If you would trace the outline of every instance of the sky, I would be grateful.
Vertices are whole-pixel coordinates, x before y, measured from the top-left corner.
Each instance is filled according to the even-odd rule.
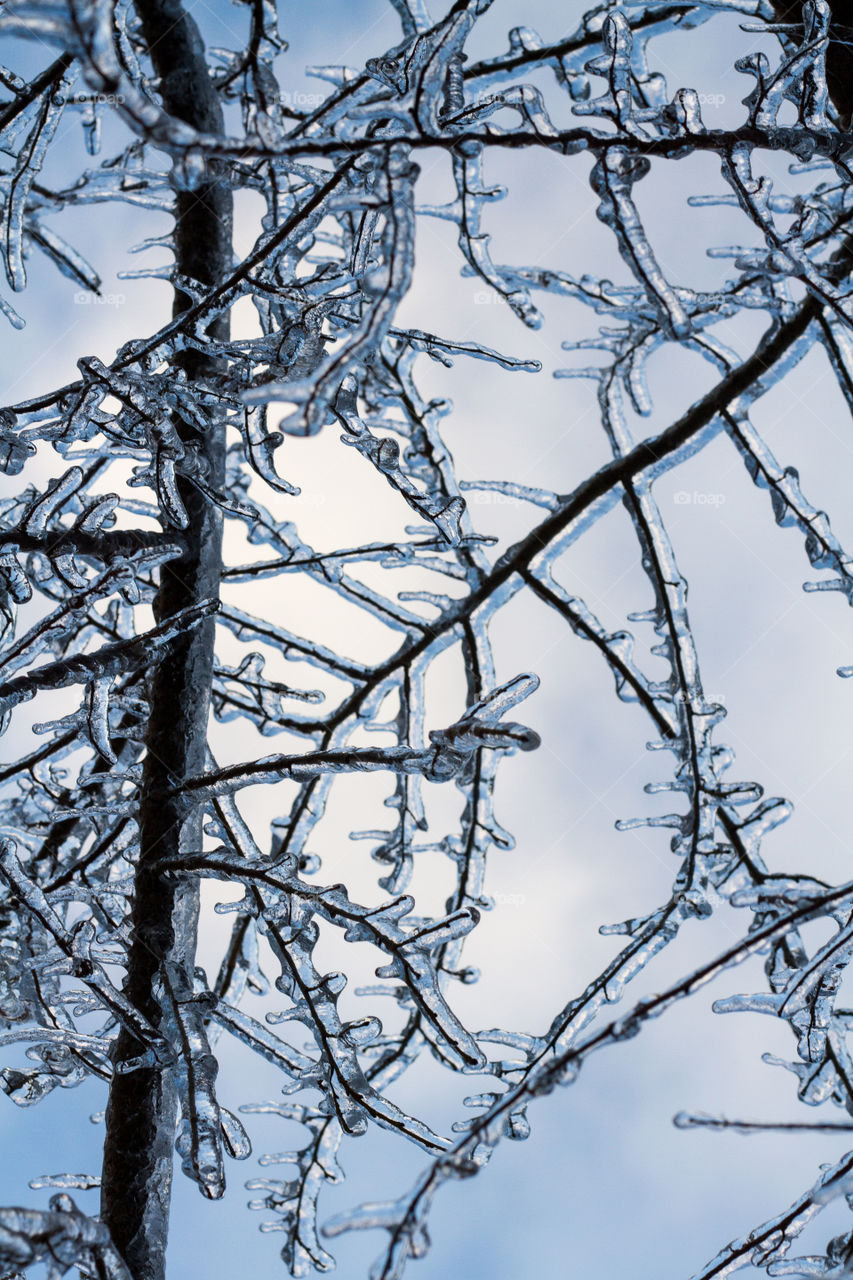
[[[731,992],[762,989],[761,961],[753,961],[679,1005],[633,1040],[594,1055],[573,1085],[535,1103],[529,1141],[502,1144],[481,1176],[443,1190],[432,1213],[432,1251],[410,1271],[415,1280],[521,1280],[593,1275],[599,1280],[668,1280],[692,1274],[723,1245],[791,1202],[844,1147],[842,1138],[680,1131],[671,1122],[680,1109],[771,1120],[803,1119],[791,1075],[762,1061],[765,1052],[794,1056],[787,1027],[753,1014],[716,1016],[711,1002]],[[482,982],[459,992],[456,1007],[465,1024],[543,1032],[557,1008],[605,965],[618,940],[599,936],[597,926],[640,914],[666,898],[675,869],[665,830],[615,831],[616,820],[660,810],[642,787],[663,774],[641,709],[618,702],[600,656],[539,603],[518,597],[493,624],[499,678],[534,670],[542,681],[522,717],[542,735],[541,749],[502,765],[498,817],[516,838],[515,850],[493,856],[488,889],[498,903],[471,939],[467,961],[482,967]],[[811,573],[798,532],[776,528],[767,496],[755,488],[729,442],[719,438],[655,486],[685,576],[706,688],[729,713],[717,737],[735,748],[737,773],[794,802],[795,814],[764,846],[769,864],[838,881],[849,878],[850,685],[838,680],[836,667],[853,661],[853,637],[843,596],[802,592]],[[450,371],[421,360],[421,389],[454,400],[445,438],[465,479],[505,478],[566,493],[609,456],[591,384],[552,376],[577,358],[560,346],[594,332],[595,318],[571,301],[548,299],[543,328],[533,333],[464,275],[449,223],[423,217],[418,224],[416,277],[400,321],[543,363],[535,376],[459,360]],[[105,302],[75,301],[76,290],[34,260],[30,289],[19,304],[27,330],[7,334],[0,350],[6,401],[70,378],[81,353],[108,358],[120,342],[153,326],[169,301],[165,284],[119,278],[141,263],[126,247],[169,226],[164,216],[135,217],[108,207],[70,219],[103,268]],[[487,212],[494,259],[625,278],[611,235],[596,216],[586,158],[503,153],[489,158],[488,177],[510,193]],[[850,418],[827,365],[812,355],[754,413],[781,463],[794,463],[814,504],[827,510],[842,544],[852,539]],[[187,1180],[176,1175],[169,1278],[284,1275],[275,1234],[260,1235],[240,1184],[259,1173],[255,1161],[229,1167],[230,1195],[210,1205]],[[35,1174],[97,1169],[102,1128],[87,1119],[105,1105],[100,1089],[88,1083],[72,1094],[57,1091],[31,1113],[0,1104],[0,1204],[42,1204],[49,1195],[26,1187]],[[714,157],[661,165],[643,189],[654,246],[669,277],[705,287],[725,277],[726,263],[704,249],[750,237],[731,209],[686,207],[686,195],[722,190]],[[400,516],[380,487],[366,503],[352,456],[328,433],[314,442],[287,442],[289,474],[302,485],[305,535],[335,546],[382,535]],[[375,0],[315,0],[312,5],[281,4],[281,27],[289,42],[286,85],[295,96],[323,90],[302,68],[317,63],[361,65],[400,39],[392,6]],[[618,506],[564,556],[557,576],[612,628],[649,601],[629,520]],[[729,14],[698,30],[658,41],[654,51],[673,89],[690,83],[707,99],[706,120],[736,121],[750,83],[730,65],[754,43]],[[327,1195],[326,1212],[402,1194],[424,1164],[421,1155],[375,1133],[346,1145],[347,1182]],[[716,954],[741,933],[742,923],[725,907],[711,922],[693,922],[628,992],[632,1002]],[[496,0],[468,47],[472,58],[505,50],[508,29],[522,21],[552,42],[577,26],[581,6]],[[651,434],[673,420],[712,383],[709,365],[667,355],[653,362]],[[348,831],[379,794],[360,781],[330,813],[322,849],[328,882],[355,874]],[[224,1105],[277,1096],[277,1080],[238,1046],[224,1052],[219,1091]],[[532,510],[480,494],[471,499],[478,529],[509,545],[531,526]],[[450,1123],[463,1091],[424,1065],[401,1089],[440,1123]],[[343,1236],[333,1244],[341,1280],[360,1280],[384,1242],[372,1234]],[[435,204],[452,193],[446,157],[423,155],[419,198]],[[191,3],[210,43],[226,43],[231,19],[226,6]],[[458,695],[459,673],[449,660],[434,691],[436,724]],[[83,152],[68,123],[56,165],[73,170]],[[238,250],[253,243],[257,212],[248,201],[237,223]],[[258,1152],[285,1148],[289,1136],[248,1125]],[[211,917],[202,945],[211,967],[226,921]],[[746,354],[760,329],[733,325],[725,340]],[[819,1241],[842,1229],[834,1208],[820,1220]],[[766,156],[780,191],[798,183]],[[374,642],[368,629],[347,636],[353,650]],[[638,652],[647,659],[650,637],[638,636]],[[79,1197],[94,1213],[97,1191]]]

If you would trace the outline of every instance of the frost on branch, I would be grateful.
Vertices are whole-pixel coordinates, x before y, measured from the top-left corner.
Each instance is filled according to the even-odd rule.
[[[853,406],[849,133],[853,97],[841,71],[847,47],[827,0],[800,7],[763,0],[638,1],[591,10],[563,37],[515,25],[501,47],[475,62],[467,44],[489,0],[457,0],[437,20],[422,0],[391,0],[400,39],[359,65],[309,68],[321,89],[309,108],[289,92],[286,21],[272,0],[239,8],[237,45],[204,54],[176,5],[164,40],[186,39],[184,73],[205,110],[177,109],[182,85],[160,69],[148,36],[165,14],[163,3],[8,0],[0,32],[30,40],[41,67],[32,77],[1,72],[0,242],[7,294],[20,294],[38,256],[88,298],[103,291],[99,264],[89,263],[62,222],[64,213],[121,202],[158,230],[134,248],[142,255],[128,274],[168,282],[180,305],[115,352],[80,349],[71,381],[0,409],[0,470],[15,479],[0,498],[0,1088],[17,1106],[94,1077],[118,1095],[126,1082],[167,1081],[178,1095],[175,1140],[182,1169],[203,1194],[223,1196],[232,1160],[248,1160],[252,1145],[236,1113],[281,1118],[302,1134],[289,1151],[260,1153],[251,1204],[282,1234],[282,1258],[295,1277],[335,1264],[323,1243],[323,1189],[343,1179],[349,1141],[374,1126],[413,1144],[426,1160],[414,1187],[327,1223],[324,1235],[378,1228],[388,1235],[375,1280],[394,1280],[425,1250],[436,1191],[485,1166],[504,1138],[523,1141],[536,1121],[535,1098],[570,1082],[595,1052],[639,1035],[648,1020],[760,953],[767,988],[727,998],[718,1013],[755,1012],[786,1021],[794,1060],[782,1060],[806,1106],[852,1107],[851,1014],[838,1003],[853,948],[853,890],[813,879],[808,867],[771,873],[761,851],[792,807],[739,776],[720,733],[725,710],[706,694],[678,546],[656,497],[656,482],[719,436],[767,501],[767,518],[803,539],[810,592],[839,591],[853,603],[851,558],[829,516],[788,458],[775,456],[753,408],[809,354],[832,371],[848,409]],[[489,897],[489,858],[514,838],[501,826],[499,779],[540,735],[510,717],[538,687],[492,649],[492,622],[515,596],[545,608],[598,653],[621,701],[646,715],[656,766],[646,792],[666,798],[659,812],[624,816],[618,828],[666,831],[676,861],[670,892],[649,910],[601,926],[611,958],[585,988],[563,992],[547,1026],[478,1028],[460,1014],[459,985],[477,980],[464,948],[493,903]],[[583,339],[568,342],[561,377],[594,385],[606,461],[567,493],[458,473],[444,436],[450,402],[427,397],[427,372],[476,360],[475,369],[528,385],[532,413],[541,367],[533,335],[566,299],[596,318]],[[494,178],[502,151],[554,152],[589,182],[589,200],[612,244],[612,279],[573,274],[568,239],[545,253],[511,236],[509,262],[491,239],[494,203],[510,195]],[[693,205],[725,206],[741,219],[742,243],[705,246],[724,266],[717,288],[696,288],[665,267],[665,238],[649,213],[675,164],[706,153],[715,160]],[[115,1280],[128,1275],[104,1226],[58,1196],[51,1209],[0,1209],[0,1261],[19,1273],[42,1261]],[[811,1182],[801,1199],[749,1234],[740,1231],[699,1276],[721,1275],[751,1263],[771,1274],[846,1275],[849,1233],[804,1260],[788,1256],[797,1235],[833,1199],[850,1198],[850,1157]],[[424,218],[453,223],[460,274],[519,321],[517,351],[481,342],[475,314],[436,334],[410,306],[417,293]],[[732,62],[744,76],[743,110],[721,129],[697,89],[666,81],[654,43],[674,31],[691,31],[728,10],[748,21]],[[635,613],[607,625],[571,578],[563,552],[620,505],[639,553]],[[326,497],[296,483],[303,451],[331,440],[348,483],[387,503],[387,534],[312,543],[308,505]],[[348,833],[375,865],[371,892],[330,882],[312,848],[333,821],[335,789],[374,773],[385,803],[370,823]],[[722,956],[622,1011],[631,983],[677,938],[724,903],[741,913],[742,933]],[[469,1080],[464,1115],[438,1133],[426,1104],[404,1109],[393,1087],[421,1059]],[[254,241],[242,258],[186,234],[190,212],[249,193],[262,204]],[[649,375],[674,350],[702,360],[712,386],[668,426],[656,414]],[[220,1045],[236,1039],[279,1073],[284,1101],[243,1102],[218,1080]],[[215,976],[194,964],[201,879],[243,895],[218,909],[232,918]],[[527,524],[514,545],[494,547],[467,504],[473,491],[523,503]],[[182,911],[179,945],[167,956],[137,934],[158,894]],[[87,165],[74,180],[54,179],[52,147],[79,124]],[[454,658],[465,692],[440,721],[432,705],[438,658]],[[418,871],[440,858],[451,876],[444,904],[428,908]],[[327,619],[362,616],[383,637],[369,654]],[[336,933],[351,950],[353,970],[327,969],[323,942]],[[447,784],[461,796],[452,822],[433,813],[432,784]],[[424,154],[444,166],[445,204],[427,200]],[[796,195],[774,184],[765,157],[771,152],[797,175]],[[279,808],[272,825],[257,820],[252,788],[263,783]],[[94,1187],[97,1175],[53,1174],[38,1181],[66,1189]],[[765,326],[752,351],[736,353],[727,337]],[[371,955],[377,982],[355,988],[356,958]],[[764,1123],[693,1118],[682,1123],[749,1131]],[[830,934],[807,946],[802,926],[821,920]],[[756,31],[776,40],[777,54],[752,51]],[[22,732],[22,704],[35,710],[32,739]],[[799,573],[797,536],[780,534]],[[161,213],[175,214],[175,235],[161,235]],[[0,308],[14,328],[24,321],[1,297]]]

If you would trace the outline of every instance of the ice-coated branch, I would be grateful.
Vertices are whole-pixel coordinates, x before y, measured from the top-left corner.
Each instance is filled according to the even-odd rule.
[[[469,765],[474,753],[484,747],[500,751],[533,750],[539,743],[538,735],[524,726],[502,722],[499,717],[504,707],[513,705],[536,685],[532,677],[520,677],[502,690],[496,690],[491,698],[446,729],[431,731],[431,746],[420,750],[408,747],[368,748],[320,751],[297,756],[277,755],[221,769],[216,772],[189,778],[181,785],[180,792],[198,797],[211,798],[252,785],[290,780],[303,781],[323,773],[386,770],[397,773],[418,774],[432,781],[448,781]],[[526,682],[522,694],[503,697],[504,691]]]
[[[512,1136],[511,1115],[529,1099],[552,1091],[559,1085],[572,1084],[585,1060],[598,1050],[635,1037],[647,1021],[660,1016],[679,1001],[698,992],[722,972],[742,963],[807,920],[819,917],[828,904],[850,907],[853,887],[849,883],[787,913],[783,918],[758,930],[654,996],[639,1001],[627,1014],[602,1026],[560,1052],[541,1057],[534,1070],[520,1085],[512,1086],[494,1100],[482,1116],[466,1126],[466,1135],[422,1174],[407,1195],[394,1202],[366,1205],[331,1220],[325,1230],[330,1237],[349,1230],[385,1228],[390,1242],[371,1273],[378,1280],[399,1280],[409,1258],[422,1257],[428,1246],[426,1223],[436,1192],[449,1180],[472,1176],[484,1167],[495,1145],[505,1136]],[[827,1172],[825,1180],[843,1193],[843,1175],[849,1168],[846,1157],[836,1169]],[[739,1241],[725,1252],[728,1261],[748,1251],[751,1246]],[[808,1194],[800,1203],[813,1214],[819,1207]],[[699,1273],[703,1280],[720,1273],[720,1268]],[[770,1226],[759,1231],[757,1241],[772,1234]],[[792,1212],[781,1220],[787,1223],[796,1221],[799,1214]]]
[[[20,1270],[44,1261],[64,1271],[77,1263],[89,1274],[108,1280],[132,1280],[131,1274],[111,1242],[108,1231],[103,1224],[81,1212],[67,1193],[51,1197],[50,1209],[0,1208],[0,1263],[20,1274]]]
[[[329,922],[343,928],[349,941],[369,941],[390,955],[391,963],[381,976],[402,980],[425,1020],[456,1054],[461,1064],[469,1068],[483,1066],[484,1059],[473,1038],[461,1025],[450,1009],[440,988],[432,952],[468,934],[478,921],[478,912],[464,908],[445,918],[425,926],[405,928],[401,922],[416,905],[411,897],[402,895],[376,908],[368,908],[352,903],[340,885],[324,889],[301,880],[294,875],[283,876],[280,870],[270,871],[261,863],[234,862],[231,858],[212,853],[185,857],[173,869],[181,874],[199,872],[216,877],[242,879],[248,884],[265,884],[299,899]],[[223,1016],[237,1016],[232,1012]]]
[[[118,676],[141,666],[147,666],[157,661],[161,650],[169,646],[176,638],[192,630],[217,611],[217,601],[207,601],[187,608],[141,635],[104,646],[95,652],[76,655],[37,667],[25,675],[0,683],[0,714],[5,714],[13,707],[32,698],[40,691],[60,688],[73,684],[95,684],[106,681],[108,685]]]
[[[91,945],[94,940],[94,926],[91,920],[80,921],[69,930],[64,925],[37,884],[26,875],[17,857],[13,841],[4,841],[0,850],[0,873],[22,907],[37,919],[70,962],[70,972],[83,981],[97,996],[102,1005],[129,1029],[134,1038],[149,1049],[160,1060],[170,1060],[171,1050],[167,1041],[114,985],[102,968],[93,958]],[[132,1069],[132,1063],[126,1063],[127,1068]]]

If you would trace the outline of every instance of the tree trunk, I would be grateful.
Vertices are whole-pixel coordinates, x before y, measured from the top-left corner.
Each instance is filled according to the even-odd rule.
[[[165,965],[176,966],[191,978],[195,958],[199,890],[193,881],[170,881],[159,875],[153,861],[201,845],[201,809],[168,794],[181,779],[204,770],[215,626],[210,618],[171,646],[153,674],[139,817],[140,851],[132,911],[133,936],[125,984],[126,994],[156,1027],[163,1020],[154,986]],[[164,1276],[178,1099],[173,1071],[156,1064],[113,1076],[108,1101],[101,1195],[101,1216],[135,1280],[161,1280]],[[136,5],[166,111],[203,131],[222,132],[222,113],[208,73],[204,45],[194,22],[175,0],[137,0]],[[199,188],[176,192],[175,263],[178,272],[209,287],[217,285],[231,267],[232,196],[222,172],[211,166]],[[160,621],[199,601],[218,596],[221,573],[221,515],[197,490],[179,478],[179,490],[189,517],[183,557],[163,567],[153,611]],[[224,424],[213,419],[203,436],[175,420],[185,447],[199,457],[211,486],[221,490],[224,479]],[[216,362],[196,352],[182,352],[175,361],[191,381],[216,374]],[[142,1047],[124,1030],[117,1041],[116,1064],[140,1054]],[[210,325],[211,336],[227,339],[230,325],[226,315]],[[190,304],[187,296],[176,289],[173,313],[178,314]]]

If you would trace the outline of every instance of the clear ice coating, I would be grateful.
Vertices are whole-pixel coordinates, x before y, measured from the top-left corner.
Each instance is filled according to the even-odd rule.
[[[388,1234],[372,1280],[395,1280],[429,1248],[428,1211],[441,1185],[480,1172],[501,1140],[527,1138],[539,1096],[573,1080],[588,1055],[641,1033],[644,1024],[752,955],[764,956],[767,988],[718,1000],[717,1013],[761,1012],[790,1024],[794,1060],[770,1058],[793,1074],[800,1100],[853,1113],[852,1015],[837,1000],[853,947],[853,886],[768,871],[761,845],[792,809],[756,782],[731,780],[732,753],[716,739],[725,710],[706,696],[681,571],[654,482],[721,434],[768,499],[767,518],[803,535],[812,592],[839,591],[853,604],[853,562],[794,468],[776,459],[751,410],[810,351],[823,358],[853,408],[849,137],[853,76],[828,0],[774,6],[769,0],[648,0],[593,8],[559,41],[517,25],[502,49],[476,62],[465,45],[490,0],[457,0],[436,20],[424,0],[391,0],[401,40],[360,67],[309,67],[321,89],[308,109],[286,91],[289,70],[275,0],[245,6],[245,46],[211,51],[206,73],[231,128],[197,127],[169,111],[146,44],[140,11],[163,13],[171,0],[7,0],[0,33],[30,39],[44,65],[30,80],[2,67],[0,206],[5,292],[20,294],[39,255],[88,297],[103,290],[98,268],[59,230],[64,210],[126,202],[139,216],[177,212],[212,179],[265,204],[257,242],[211,285],[185,271],[186,258],[124,274],[170,281],[184,307],[107,360],[81,350],[76,380],[0,410],[0,471],[19,480],[0,501],[0,717],[9,762],[0,765],[0,1045],[11,1054],[0,1087],[21,1108],[90,1078],[168,1072],[180,1097],[175,1144],[183,1171],[210,1200],[224,1195],[230,1162],[253,1154],[237,1110],[302,1127],[293,1150],[262,1152],[248,1186],[294,1277],[335,1266],[321,1239],[372,1228]],[[662,761],[646,791],[671,796],[671,812],[618,822],[665,829],[678,865],[668,898],[642,915],[600,926],[615,941],[608,965],[538,1028],[466,1027],[455,1009],[454,985],[478,980],[464,947],[487,910],[489,852],[514,846],[495,814],[497,773],[540,742],[521,717],[537,677],[496,669],[489,624],[521,592],[543,603],[608,664],[618,700],[642,706]],[[556,376],[595,382],[607,461],[567,494],[459,474],[441,433],[452,406],[421,391],[423,366],[473,359],[525,379],[541,373],[539,361],[494,348],[472,338],[473,325],[440,335],[401,319],[418,266],[419,217],[453,222],[461,272],[532,331],[545,322],[537,300],[568,298],[599,318]],[[559,261],[501,263],[490,241],[491,206],[508,194],[489,179],[493,152],[515,147],[583,159],[596,214],[612,237],[616,280],[567,274]],[[157,796],[187,819],[177,849],[140,869],[148,737],[156,679],[203,632],[219,646],[208,674],[189,690],[210,719],[285,740],[277,752],[219,764],[212,745]],[[410,522],[397,538],[322,549],[298,529],[300,489],[288,469],[300,438],[332,433]],[[132,905],[151,873],[173,888],[208,880],[243,894],[217,908],[231,919],[231,937],[213,980],[190,960],[159,962],[144,1010],[131,993]],[[739,210],[745,243],[710,247],[731,273],[716,291],[682,284],[663,268],[646,192],[667,165],[707,152],[718,162],[718,184],[690,202]],[[49,1209],[0,1208],[0,1264],[17,1277],[36,1264],[119,1280],[131,1276],[103,1223],[80,1212],[66,1192],[99,1186],[100,1174],[42,1174],[30,1186],[60,1188]],[[740,121],[723,129],[704,119],[697,89],[669,85],[647,56],[659,36],[703,25],[724,9],[740,16],[744,31],[777,36],[778,53],[746,51],[736,62],[746,90]],[[798,1234],[829,1203],[853,1196],[853,1154],[822,1170],[796,1202],[729,1244],[696,1275],[709,1280],[752,1265],[772,1275],[849,1276],[853,1232],[832,1238],[823,1255],[789,1257]],[[630,520],[643,569],[629,623],[663,663],[648,673],[631,629],[610,630],[581,597],[558,581],[561,553],[618,502]],[[382,814],[351,838],[366,842],[380,872],[370,902],[325,878],[311,847],[339,775],[390,775]],[[322,1191],[343,1180],[348,1142],[374,1124],[416,1145],[427,1161],[415,1184],[394,1200],[357,1206],[323,1224]],[[742,934],[715,960],[613,1016],[634,978],[693,921],[723,905],[747,909]],[[199,511],[217,510],[251,550],[219,567],[211,591],[150,622],[160,580],[179,572]],[[646,367],[678,345],[706,360],[717,381],[682,417],[646,439],[633,433],[655,410]],[[388,1089],[423,1056],[466,1077],[466,1112],[445,1136],[391,1100]],[[274,589],[293,575],[384,629],[386,657],[360,660],[310,611],[293,624]],[[279,1071],[285,1101],[219,1100],[217,1046],[230,1035]],[[365,1012],[350,1015],[351,975],[324,971],[318,941],[327,930],[382,953],[375,984],[354,990]],[[477,491],[527,505],[528,533],[500,554],[477,532],[468,503]],[[462,656],[466,694],[442,728],[428,728],[431,667],[450,648]],[[78,121],[91,165],[58,190],[48,180],[52,147],[69,118]],[[441,912],[426,916],[411,885],[421,858],[447,859],[454,884]],[[423,783],[452,783],[463,797],[457,828],[431,831]],[[452,199],[426,204],[419,187],[421,151],[444,152]],[[242,791],[287,783],[272,830],[254,829]],[[745,359],[724,342],[725,323],[751,312],[764,316],[765,333]],[[775,190],[758,153],[780,153],[801,180],[795,197]],[[35,699],[37,743],[19,751],[14,709]],[[762,1123],[679,1113],[678,1126],[754,1130]],[[230,336],[222,320],[245,301],[257,320],[254,336]],[[204,445],[219,432],[227,444],[219,478]],[[829,921],[830,937],[808,948],[801,927]],[[133,251],[173,249],[172,236],[154,235]],[[264,1020],[245,1007],[247,994],[268,999]],[[0,308],[13,329],[24,322],[6,295]]]

